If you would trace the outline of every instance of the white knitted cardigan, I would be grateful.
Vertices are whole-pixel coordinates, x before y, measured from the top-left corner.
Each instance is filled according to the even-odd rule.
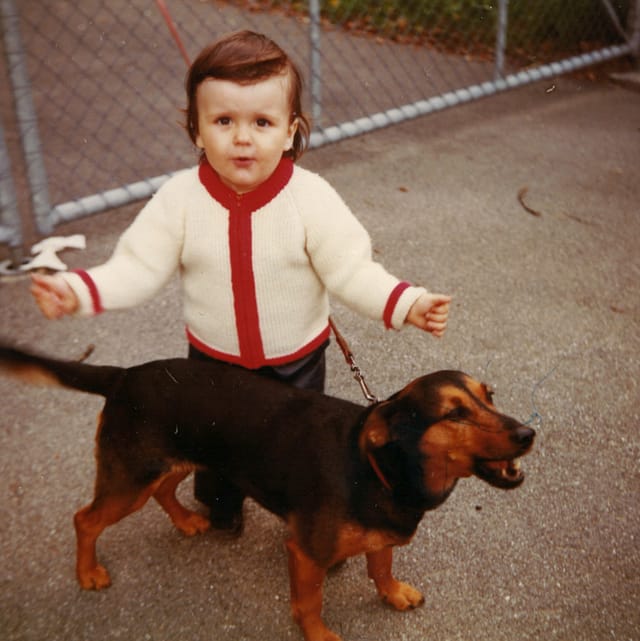
[[[79,315],[90,316],[105,310],[128,308],[154,297],[179,269],[182,280],[187,337],[195,347],[217,358],[251,368],[291,362],[313,351],[328,338],[329,293],[366,317],[384,320],[386,327],[400,329],[411,306],[425,290],[398,280],[372,259],[370,237],[334,189],[319,176],[284,158],[272,176],[255,190],[240,196],[228,188],[206,162],[172,176],[157,192],[121,237],[111,258],[101,266],[64,274],[80,301]]]

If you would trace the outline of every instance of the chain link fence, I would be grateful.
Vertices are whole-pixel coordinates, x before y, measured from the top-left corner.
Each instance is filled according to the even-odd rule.
[[[182,127],[183,84],[187,63],[204,45],[225,32],[246,28],[266,33],[284,47],[307,74],[306,107],[313,118],[312,146],[322,145],[529,83],[640,52],[639,0],[540,0],[534,4],[523,0],[337,0],[224,2],[207,0],[0,0],[4,57],[0,67],[0,80],[4,88],[0,102],[0,243],[20,247],[23,237],[20,221],[29,216],[39,234],[49,234],[59,223],[146,198],[173,172],[196,162],[197,156]]]

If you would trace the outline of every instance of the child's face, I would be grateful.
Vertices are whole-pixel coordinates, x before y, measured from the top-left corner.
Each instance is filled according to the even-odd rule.
[[[231,81],[209,78],[202,82],[197,89],[198,125],[197,146],[204,150],[207,159],[225,184],[237,193],[245,193],[256,188],[272,174],[281,160],[283,153],[291,148],[298,121],[291,119],[289,100],[289,79],[287,75],[273,77],[251,84],[239,84]]]

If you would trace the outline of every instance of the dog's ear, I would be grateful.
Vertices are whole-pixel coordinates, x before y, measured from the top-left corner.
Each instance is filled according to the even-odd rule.
[[[367,418],[360,436],[360,451],[366,453],[374,449],[378,449],[394,441],[419,436],[433,420],[424,418],[414,405],[408,399],[398,400],[392,398],[377,405],[370,413]]]
[[[420,507],[427,503],[429,498],[425,495],[423,462],[418,443],[430,421],[425,419],[411,402],[406,400],[391,399],[375,407],[368,416],[360,435],[360,451],[364,459],[368,458],[371,466],[385,486],[394,493],[397,502],[407,506]]]
[[[365,454],[374,449],[378,449],[388,443],[390,439],[390,433],[388,421],[384,415],[383,409],[386,403],[382,403],[375,407],[368,416],[360,435],[359,442],[360,451]]]

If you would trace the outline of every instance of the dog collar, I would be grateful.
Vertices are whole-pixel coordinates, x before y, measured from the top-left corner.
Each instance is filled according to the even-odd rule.
[[[388,491],[392,491],[392,487],[382,472],[379,466],[372,453],[368,451],[367,457],[370,464],[374,472],[382,484]]]

